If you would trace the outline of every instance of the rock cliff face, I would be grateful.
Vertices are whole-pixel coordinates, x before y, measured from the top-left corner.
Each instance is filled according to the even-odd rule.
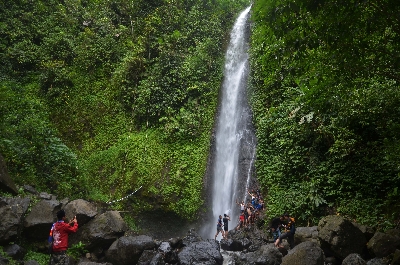
[[[47,249],[47,236],[55,216],[55,212],[65,208],[68,219],[76,215],[78,219],[79,228],[77,233],[70,235],[70,245],[80,242],[85,243],[86,255],[78,260],[71,260],[72,264],[107,264],[111,265],[138,264],[198,264],[221,265],[227,259],[231,264],[244,265],[256,264],[271,265],[291,265],[366,264],[370,265],[399,264],[400,242],[400,230],[392,230],[385,232],[374,232],[371,238],[372,230],[352,223],[341,216],[327,216],[321,219],[318,227],[298,227],[295,236],[296,247],[289,249],[289,245],[284,239],[283,247],[275,248],[268,230],[261,224],[266,223],[261,220],[256,224],[238,230],[234,229],[229,231],[228,238],[218,241],[203,238],[192,228],[182,237],[174,237],[160,240],[148,235],[139,235],[131,232],[118,211],[98,211],[95,205],[83,200],[70,201],[66,200],[58,201],[54,196],[43,194],[35,198],[0,198],[0,244],[6,254],[5,258],[0,255],[0,264],[6,264],[11,260],[22,261],[27,251],[16,243],[21,242],[45,253]],[[29,210],[30,201],[39,201]],[[34,260],[23,264],[37,264]]]

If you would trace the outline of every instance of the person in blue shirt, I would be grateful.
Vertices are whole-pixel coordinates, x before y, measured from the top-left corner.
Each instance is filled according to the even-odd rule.
[[[221,232],[222,236],[223,234],[222,225],[223,227],[222,221],[222,217],[223,216],[219,215],[219,218],[217,222],[217,231],[215,235],[215,241],[217,237],[220,232]]]

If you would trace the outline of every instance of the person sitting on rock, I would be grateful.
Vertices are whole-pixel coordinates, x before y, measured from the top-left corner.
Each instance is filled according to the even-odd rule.
[[[283,239],[287,238],[287,240],[289,244],[291,249],[294,248],[294,236],[296,228],[295,227],[295,219],[291,217],[290,217],[288,213],[286,213],[282,216],[284,216],[285,224],[285,233],[280,236],[274,243],[276,247],[280,247],[280,243],[282,240]]]
[[[217,231],[215,235],[215,241],[217,237],[220,232],[221,232],[221,233],[223,237],[224,232],[223,234],[222,225],[223,227],[222,221],[222,217],[223,216],[219,215],[219,218],[217,222]]]

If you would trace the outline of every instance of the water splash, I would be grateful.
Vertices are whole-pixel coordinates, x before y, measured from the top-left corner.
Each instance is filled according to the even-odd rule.
[[[244,132],[248,123],[249,111],[246,95],[246,89],[248,74],[248,45],[247,22],[251,6],[243,11],[237,19],[231,32],[229,45],[226,54],[225,59],[224,80],[222,88],[222,95],[218,120],[216,131],[216,149],[213,172],[212,197],[212,218],[209,224],[206,225],[208,238],[214,238],[218,216],[223,214],[227,211],[231,212],[231,221],[229,225],[231,230],[236,225],[236,221],[238,217],[238,211],[234,211],[239,207],[234,202],[239,198],[238,185],[240,151]]]

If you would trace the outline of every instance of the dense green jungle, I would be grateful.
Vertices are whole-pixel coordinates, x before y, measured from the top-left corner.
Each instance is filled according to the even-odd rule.
[[[203,207],[203,185],[223,75],[224,55],[229,38],[229,32],[239,12],[251,3],[244,0],[70,0],[57,1],[0,0],[0,135],[0,152],[6,161],[9,174],[19,187],[29,183],[38,190],[56,194],[60,197],[79,198],[103,203],[120,199],[142,186],[134,198],[111,204],[116,210],[129,209],[138,213],[145,208],[170,212],[194,221]],[[400,19],[400,4],[394,0],[254,0],[252,4],[249,94],[258,141],[256,175],[267,200],[267,214],[272,217],[288,210],[303,225],[314,225],[325,214],[339,214],[380,229],[392,228],[398,224],[400,216]]]

